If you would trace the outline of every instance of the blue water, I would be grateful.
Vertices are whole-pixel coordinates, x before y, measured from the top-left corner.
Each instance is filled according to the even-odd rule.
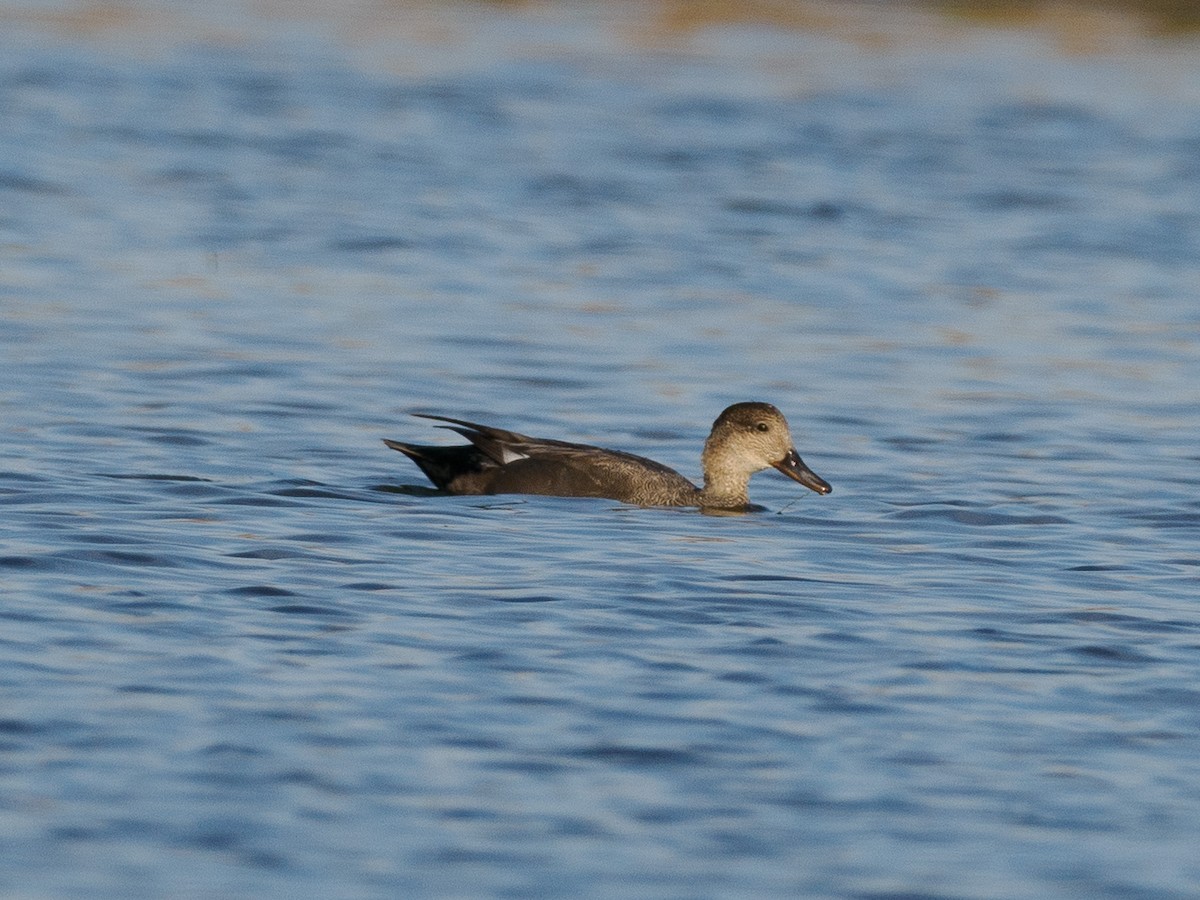
[[[1194,898],[1200,872],[1200,54],[1189,42],[1133,41],[1119,51],[1069,55],[1037,33],[968,30],[864,45],[838,35],[728,27],[656,39],[592,12],[446,6],[425,30],[388,23],[348,35],[321,21],[261,21],[231,5],[199,33],[170,6],[98,34],[4,7],[0,52],[0,892],[12,897],[427,897]],[[451,441],[409,412],[430,411],[643,453],[697,476],[700,443],[723,405],[766,399],[788,414],[802,456],[835,490],[821,498],[769,471],[751,484],[766,513],[722,517],[553,498],[429,496],[419,471],[380,440]]]

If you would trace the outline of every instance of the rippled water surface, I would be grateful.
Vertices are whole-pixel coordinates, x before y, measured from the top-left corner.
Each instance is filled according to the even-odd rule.
[[[155,5],[116,23],[4,4],[0,40],[0,888],[8,897],[526,897],[1193,898],[1200,870],[1200,50],[1183,40],[1069,55],[1041,35],[949,27],[887,41],[734,24],[678,34],[553,8],[395,7],[349,31],[222,6],[195,32]],[[751,484],[766,513],[718,517],[587,500],[431,496],[419,471],[380,440],[453,441],[410,411],[436,412],[648,454],[694,477],[707,426],[725,404],[770,400],[789,414],[802,456],[835,490],[821,498],[769,471]]]

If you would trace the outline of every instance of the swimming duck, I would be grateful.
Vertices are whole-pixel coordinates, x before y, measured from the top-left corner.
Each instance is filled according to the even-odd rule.
[[[581,444],[542,439],[445,416],[416,414],[423,418],[449,423],[443,426],[469,439],[470,445],[425,446],[384,439],[384,444],[410,457],[440,490],[458,495],[531,494],[570,497],[605,498],[639,506],[694,507],[735,510],[750,508],[748,486],[751,475],[770,466],[821,495],[831,493],[831,486],[807,467],[795,450],[786,419],[775,406],[760,402],[741,402],[728,407],[716,419],[702,451],[703,488],[663,464],[633,454]]]

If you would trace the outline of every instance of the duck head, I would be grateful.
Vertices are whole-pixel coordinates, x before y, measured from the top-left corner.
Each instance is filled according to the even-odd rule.
[[[728,407],[719,415],[705,444],[702,459],[705,475],[705,494],[728,495],[744,504],[748,502],[747,488],[749,477],[756,472],[772,467],[819,494],[829,494],[833,488],[805,464],[796,451],[786,419],[775,406],[759,402],[743,402]]]

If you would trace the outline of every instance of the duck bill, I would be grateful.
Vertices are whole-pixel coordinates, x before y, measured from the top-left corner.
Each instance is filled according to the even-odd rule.
[[[774,468],[808,488],[820,494],[828,494],[832,491],[832,487],[809,468],[793,449],[781,460],[772,464]]]

